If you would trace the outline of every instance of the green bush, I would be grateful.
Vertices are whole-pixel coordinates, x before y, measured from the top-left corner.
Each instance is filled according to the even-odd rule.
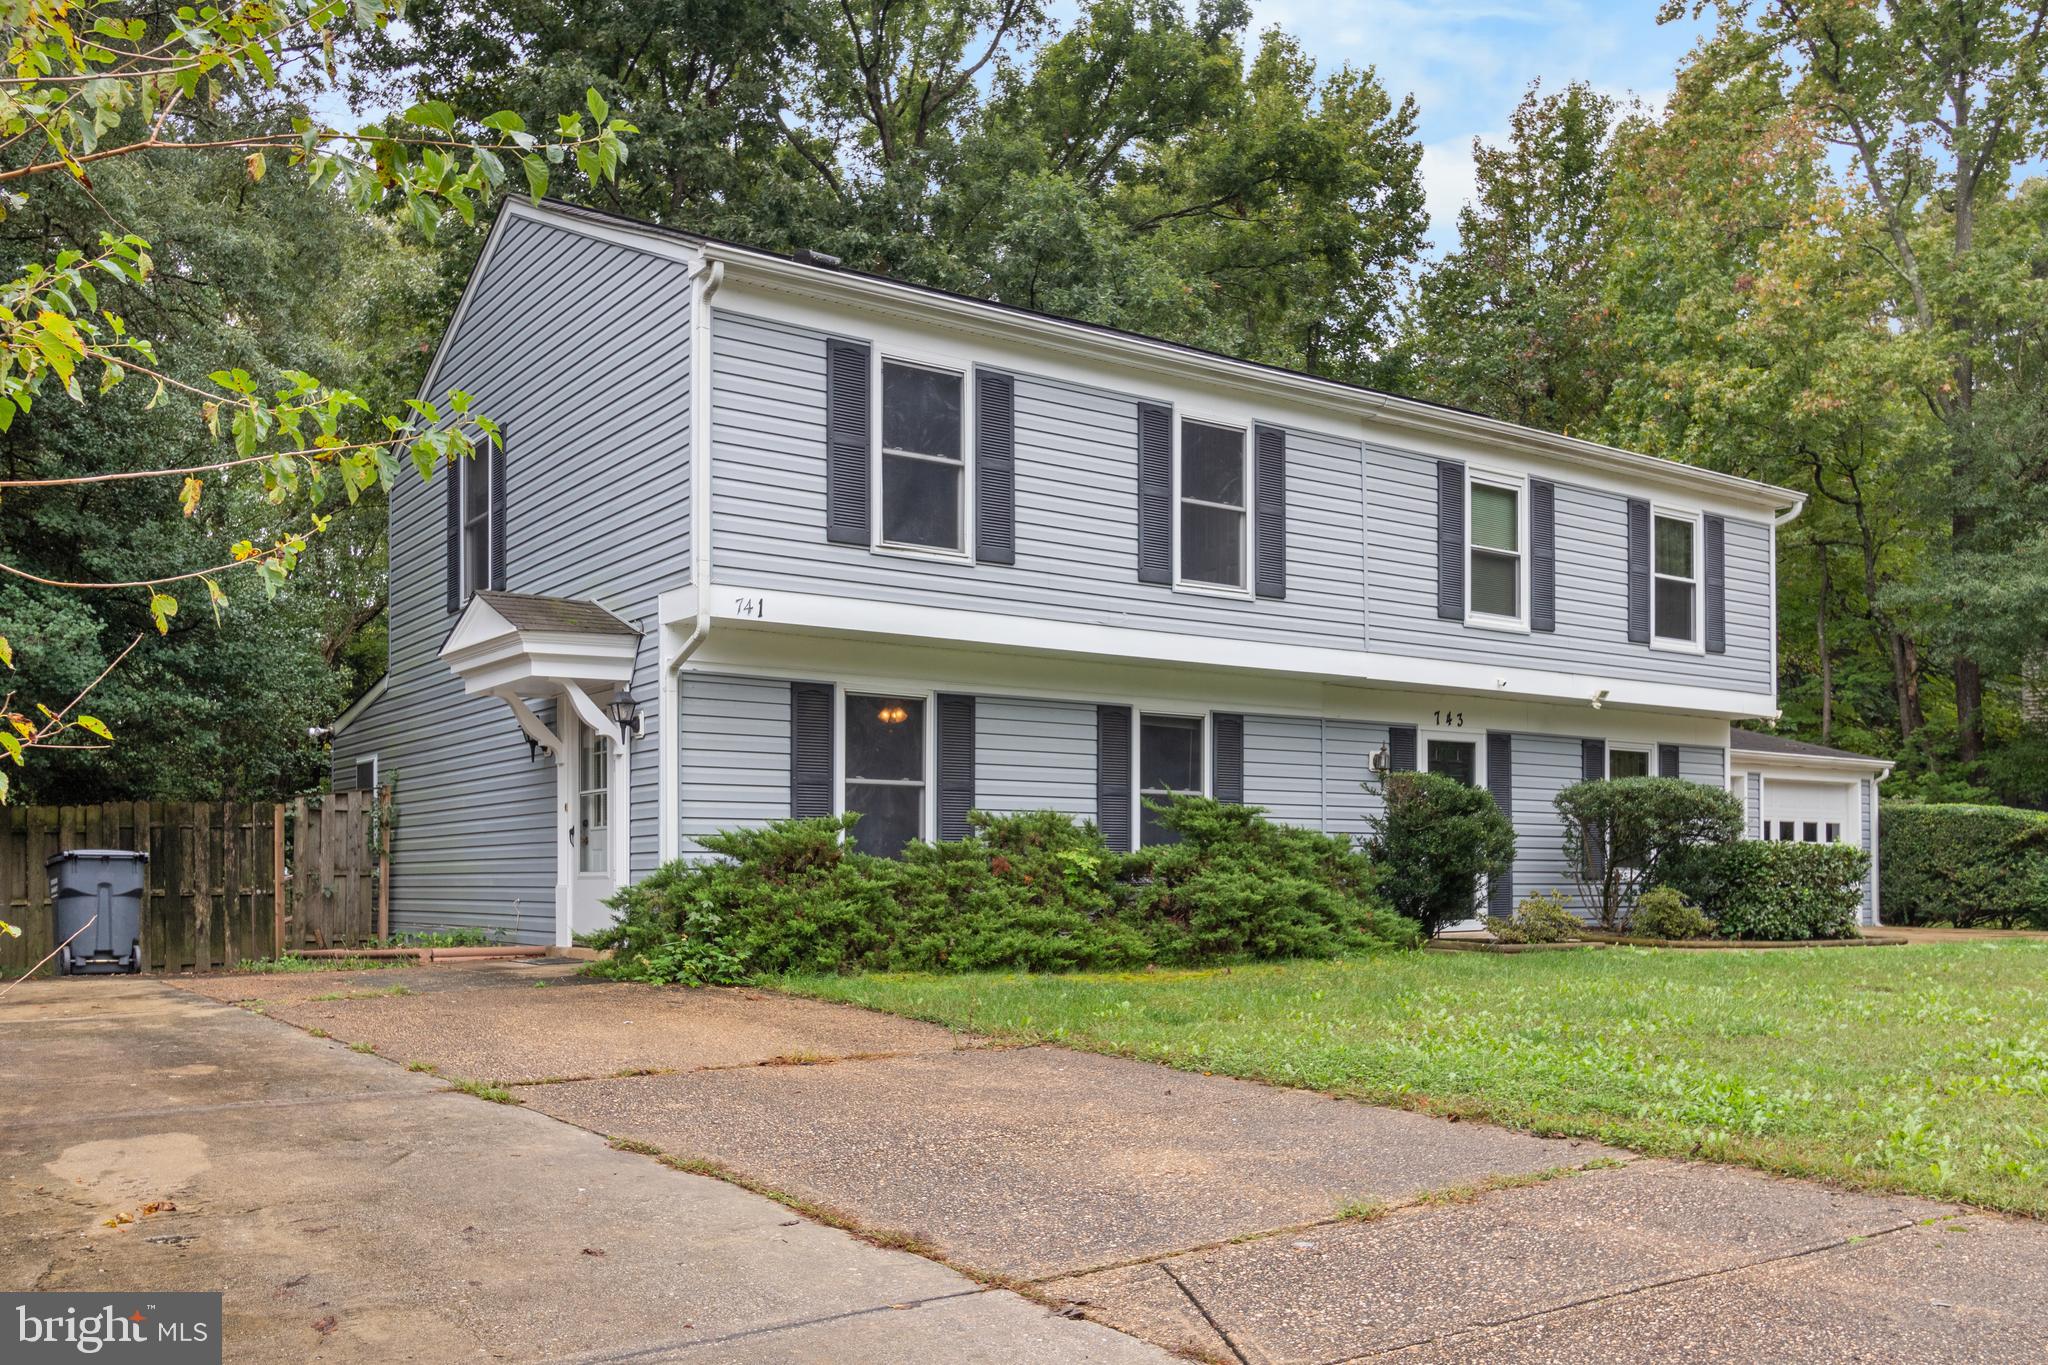
[[[1845,844],[1748,841],[1693,849],[1667,863],[1663,881],[1691,898],[1714,920],[1718,934],[1724,938],[1773,941],[1854,937],[1869,861],[1865,852]]]
[[[783,822],[760,829],[723,832],[702,841],[712,860],[670,863],[609,901],[619,919],[588,942],[613,949],[613,958],[590,965],[595,976],[726,985],[777,973],[1101,969],[1306,956],[1415,943],[1413,931],[1374,900],[1374,868],[1341,839],[1273,824],[1249,808],[1183,796],[1161,817],[1182,841],[1125,855],[1109,849],[1094,826],[1048,811],[1000,817],[974,812],[965,841],[910,846],[899,860],[854,851],[842,838],[857,817]]]
[[[1579,782],[1559,792],[1552,801],[1562,821],[1565,859],[1581,894],[1603,928],[1616,931],[1626,924],[1640,893],[1660,880],[1660,869],[1671,859],[1698,847],[1730,844],[1740,836],[1745,816],[1740,802],[1723,789],[1673,778],[1628,778]]]
[[[1570,909],[1565,897],[1555,892],[1538,892],[1524,898],[1510,917],[1489,916],[1485,923],[1497,940],[1506,943],[1546,943],[1570,941],[1579,938],[1582,925]]]
[[[1880,806],[1880,900],[1885,921],[1900,924],[1951,923],[1959,927],[1983,926],[2048,928],[2048,814],[1998,806],[1919,804],[1886,801]]]
[[[1629,922],[1628,933],[1634,937],[1669,940],[1703,939],[1714,936],[1715,924],[1675,886],[1663,885],[1641,893]]]
[[[1488,792],[1440,774],[1392,771],[1377,779],[1383,807],[1372,819],[1367,848],[1382,874],[1381,892],[1397,912],[1416,922],[1425,937],[1434,937],[1443,927],[1474,916],[1481,878],[1506,875],[1516,854],[1513,827]]]

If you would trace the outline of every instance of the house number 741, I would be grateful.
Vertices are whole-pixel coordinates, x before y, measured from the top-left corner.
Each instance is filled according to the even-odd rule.
[[[749,597],[744,596],[736,598],[734,612],[735,616],[765,619],[765,597]]]
[[[1433,715],[1435,724],[1440,727],[1462,728],[1466,723],[1462,711],[1435,711]]]

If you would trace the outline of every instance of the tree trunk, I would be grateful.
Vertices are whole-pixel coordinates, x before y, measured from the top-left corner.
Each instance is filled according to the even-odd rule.
[[[1816,629],[1820,671],[1820,731],[1822,744],[1831,743],[1833,717],[1832,684],[1832,663],[1828,637],[1828,600],[1831,588],[1830,560],[1827,550],[1824,546],[1819,548],[1820,570],[1820,585],[1816,609]]]
[[[1926,724],[1919,689],[1917,646],[1904,632],[1893,632],[1893,661],[1902,741],[1909,738]]]

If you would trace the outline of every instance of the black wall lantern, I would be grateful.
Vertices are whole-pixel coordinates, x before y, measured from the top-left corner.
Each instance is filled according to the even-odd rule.
[[[622,735],[629,731],[637,738],[644,734],[640,704],[632,695],[630,684],[620,684],[605,708],[609,717],[619,728]]]

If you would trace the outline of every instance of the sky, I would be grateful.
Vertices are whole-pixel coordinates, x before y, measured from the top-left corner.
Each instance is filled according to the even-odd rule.
[[[1473,195],[1472,139],[1504,142],[1510,114],[1531,81],[1540,77],[1548,90],[1580,79],[1617,98],[1638,97],[1658,107],[1673,90],[1673,74],[1706,25],[1687,20],[1659,26],[1654,0],[1324,0],[1253,0],[1254,34],[1276,24],[1299,37],[1324,72],[1345,64],[1373,67],[1393,96],[1415,96],[1434,252],[1455,246],[1457,209]]]

